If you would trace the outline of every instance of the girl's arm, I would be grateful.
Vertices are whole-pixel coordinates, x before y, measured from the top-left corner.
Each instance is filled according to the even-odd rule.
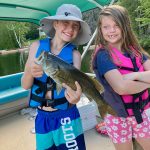
[[[146,71],[142,72],[135,72],[124,75],[123,76],[123,77],[126,81],[127,79],[130,80],[136,80],[148,83],[150,83],[150,60],[146,60],[148,61],[145,61],[144,65],[143,63],[144,69]]]
[[[113,89],[114,91],[120,95],[125,95],[138,93],[150,87],[150,84],[148,83],[141,82],[139,81],[125,80],[123,75],[121,75],[121,73],[116,69],[112,69],[114,70],[111,70],[105,73],[104,76],[105,77],[107,81]]]

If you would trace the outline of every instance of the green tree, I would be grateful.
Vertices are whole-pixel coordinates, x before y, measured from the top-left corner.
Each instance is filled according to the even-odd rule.
[[[118,1],[119,5],[123,6],[128,10],[130,18],[131,18],[132,26],[135,33],[138,34],[138,21],[137,23],[135,19],[138,15],[139,14],[135,11],[139,5],[139,0],[120,0]]]
[[[25,36],[29,29],[29,26],[27,26],[27,23],[21,22],[9,22],[11,23],[7,25],[8,31],[12,31],[16,40],[16,41],[18,44],[19,48],[21,48],[23,43],[27,40],[26,39]]]
[[[17,43],[16,42],[12,31],[8,31],[7,26],[8,24],[9,26],[9,22],[0,21],[0,50],[7,49],[12,49],[17,47]]]
[[[29,29],[27,33],[26,34],[26,39],[29,40],[34,40],[39,38],[39,34],[38,25],[32,24],[34,23],[29,23],[27,24],[29,28]]]
[[[150,1],[148,0],[119,0],[118,3],[119,4],[122,6],[123,6],[128,10],[131,20],[133,29],[139,39],[140,42],[142,47],[144,47],[144,49],[150,50],[150,39],[149,35],[150,31]]]
[[[143,46],[144,47],[150,51],[150,35],[149,37],[150,31],[150,1],[148,0],[139,0],[140,4],[137,8],[136,11],[138,12],[139,16],[136,17],[136,20],[139,24],[139,33],[140,41]]]

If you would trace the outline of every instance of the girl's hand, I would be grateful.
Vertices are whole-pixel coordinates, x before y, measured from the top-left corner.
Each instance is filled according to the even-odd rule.
[[[41,65],[35,64],[37,63],[33,61],[31,64],[30,69],[31,67],[31,75],[34,77],[41,77],[43,74],[43,70]]]
[[[82,92],[82,91],[81,87],[77,81],[75,83],[76,87],[76,91],[74,90],[70,87],[64,83],[62,84],[65,89],[66,89],[65,91],[65,95],[66,99],[70,102],[68,103],[75,104],[80,100],[80,99]]]
[[[135,81],[133,80],[138,80],[139,72],[134,72],[127,74],[123,75],[123,79],[126,80],[130,80]]]

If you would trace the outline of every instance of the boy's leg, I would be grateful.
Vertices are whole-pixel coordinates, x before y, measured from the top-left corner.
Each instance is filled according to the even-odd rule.
[[[56,147],[57,145],[57,150],[66,150],[70,149],[75,150],[86,150],[85,145],[84,137],[83,132],[81,121],[79,113],[76,107],[77,106],[72,106],[74,107],[67,109],[69,110],[61,111],[60,110],[60,114],[57,117],[57,127],[59,124],[59,128],[53,132],[53,136]]]
[[[54,144],[52,132],[51,127],[52,124],[53,126],[53,123],[51,117],[48,116],[44,114],[44,111],[40,110],[38,110],[38,114],[36,118],[35,123],[36,139],[36,149],[39,150],[56,150],[56,146]],[[51,125],[50,124],[51,121]]]

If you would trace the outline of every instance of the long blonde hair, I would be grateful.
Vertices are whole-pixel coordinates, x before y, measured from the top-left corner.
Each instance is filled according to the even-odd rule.
[[[116,23],[120,28],[122,33],[122,47],[121,47],[124,51],[129,53],[130,54],[137,56],[141,56],[144,51],[140,45],[131,27],[131,22],[129,17],[128,12],[124,7],[117,5],[110,5],[112,6],[108,6],[102,9],[100,13],[97,25],[98,29],[97,36],[96,34],[95,47],[96,47],[94,52],[93,55],[93,62],[95,57],[95,56],[99,50],[99,49],[96,48],[100,46],[101,45],[104,49],[108,50],[108,51],[111,56],[110,52],[110,48],[107,42],[103,37],[103,35],[101,31],[101,21],[103,16],[111,16]]]

